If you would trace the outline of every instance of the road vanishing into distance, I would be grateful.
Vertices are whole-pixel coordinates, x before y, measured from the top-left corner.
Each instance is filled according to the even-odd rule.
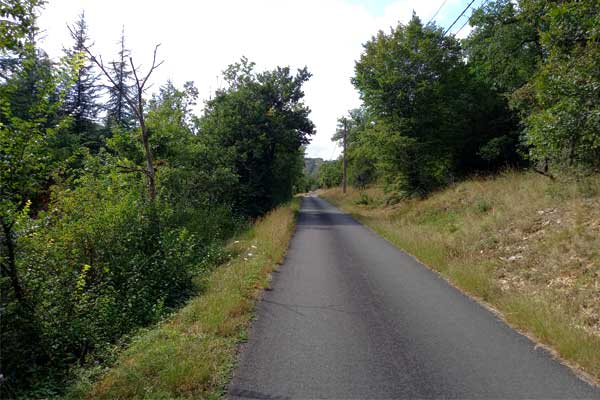
[[[553,359],[550,354],[511,328],[482,306],[452,287],[444,280],[411,257],[320,198],[306,197],[303,202],[297,225],[285,262],[274,275],[271,288],[259,303],[249,339],[242,349],[239,364],[229,388],[229,399],[318,398],[434,398],[505,399],[534,398],[545,399],[600,398],[600,390],[582,381],[568,368]]]

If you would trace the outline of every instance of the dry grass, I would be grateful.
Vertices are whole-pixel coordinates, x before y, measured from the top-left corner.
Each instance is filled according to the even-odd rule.
[[[230,243],[229,248],[237,256],[213,272],[203,284],[206,290],[171,318],[160,325],[141,334],[122,355],[116,365],[88,390],[86,397],[92,399],[177,399],[218,398],[222,395],[235,361],[237,344],[245,339],[247,326],[253,314],[254,304],[262,289],[269,285],[270,274],[282,260],[293,232],[294,218],[299,202],[295,200],[292,204],[275,210],[256,223],[250,231]]]
[[[600,180],[598,176],[577,181],[560,180],[554,182],[536,174],[509,172],[494,178],[469,180],[455,185],[424,200],[406,200],[392,206],[386,206],[386,196],[379,188],[371,188],[362,192],[352,188],[345,198],[337,188],[320,194],[352,214],[386,238],[445,276],[459,288],[488,303],[501,312],[507,321],[555,350],[564,359],[580,367],[595,378],[600,380]]]

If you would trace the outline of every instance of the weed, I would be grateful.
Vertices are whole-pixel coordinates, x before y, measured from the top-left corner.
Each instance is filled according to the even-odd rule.
[[[478,199],[476,203],[476,209],[481,213],[486,213],[492,209],[492,207],[490,203],[487,200],[483,199]]]
[[[367,193],[363,192],[361,192],[360,195],[360,197],[356,200],[353,202],[357,205],[363,205],[367,206],[372,203],[372,200]]]

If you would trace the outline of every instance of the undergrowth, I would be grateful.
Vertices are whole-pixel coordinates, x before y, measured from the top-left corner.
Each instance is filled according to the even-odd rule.
[[[299,207],[299,198],[292,203],[274,210],[258,221],[246,232],[229,243],[227,250],[231,256],[224,264],[218,267],[201,282],[196,282],[205,289],[202,294],[194,298],[181,310],[154,327],[140,332],[118,359],[115,365],[102,374],[99,380],[90,379],[83,374],[65,398],[72,399],[86,398],[93,399],[175,399],[218,398],[222,396],[234,365],[237,345],[246,339],[246,329],[253,314],[254,304],[262,289],[269,285],[270,274],[283,259],[293,231],[295,215]]]

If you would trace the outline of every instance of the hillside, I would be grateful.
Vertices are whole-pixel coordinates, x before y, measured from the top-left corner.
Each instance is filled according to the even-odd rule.
[[[325,190],[320,195],[342,208],[401,248],[440,273],[456,286],[497,309],[509,323],[533,336],[536,340],[556,350],[562,358],[582,368],[597,379],[600,372],[600,177],[552,181],[538,174],[510,172],[494,178],[477,178],[460,183],[433,194],[423,200],[405,200],[393,205],[380,188],[373,187],[363,191],[351,189],[345,198],[339,189]]]
[[[305,158],[304,161],[304,175],[311,178],[317,178],[319,170],[324,161],[322,158]]]

